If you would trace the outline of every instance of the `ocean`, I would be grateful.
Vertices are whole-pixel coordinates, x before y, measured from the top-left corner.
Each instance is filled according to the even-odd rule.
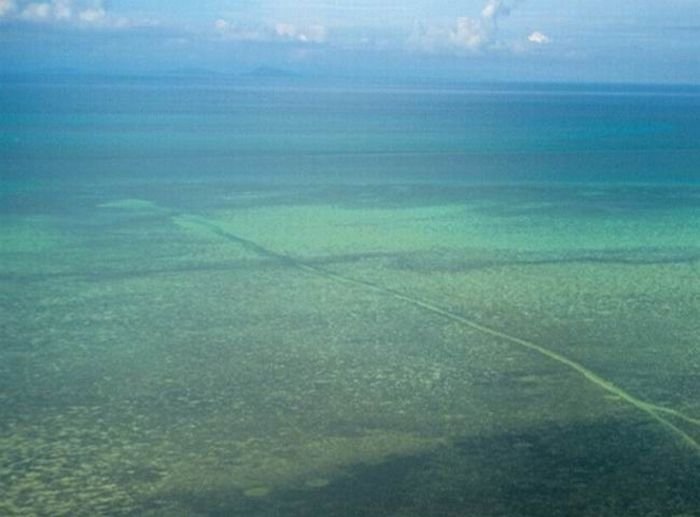
[[[3,78],[0,94],[0,515],[183,515],[601,516],[700,515],[700,172],[700,86],[329,82],[301,78],[30,76]]]

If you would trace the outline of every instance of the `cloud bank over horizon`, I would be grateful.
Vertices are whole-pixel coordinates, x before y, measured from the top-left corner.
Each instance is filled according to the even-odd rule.
[[[180,62],[183,67],[207,67],[220,70],[256,63],[277,66],[285,65],[330,71],[359,69],[392,70],[404,69],[415,74],[420,67],[453,73],[471,73],[556,79],[579,78],[619,80],[668,80],[700,82],[700,67],[695,56],[700,55],[700,40],[689,38],[688,26],[700,25],[700,13],[695,0],[668,0],[662,7],[652,0],[620,0],[614,4],[601,0],[566,5],[556,0],[464,0],[459,5],[447,0],[406,0],[402,3],[384,3],[368,0],[246,0],[233,3],[227,0],[202,0],[196,4],[183,0],[171,0],[166,8],[157,0],[0,0],[0,34],[5,44],[0,49],[0,64],[12,68],[52,65],[51,60],[86,67],[99,62],[104,67],[163,67]],[[39,50],[42,45],[52,45],[43,53]],[[129,62],[136,48],[138,55]]]
[[[499,49],[517,48],[522,51],[522,46],[500,44],[497,36],[499,20],[509,17],[511,10],[523,0],[486,0],[478,17],[458,16],[449,27],[429,22],[414,22],[413,27],[403,32],[396,30],[391,36],[394,40],[390,46],[415,51],[424,51],[429,53],[463,51],[481,52]],[[387,47],[387,38],[368,38],[367,33],[377,34],[376,28],[368,30],[350,30],[346,19],[329,19],[328,23],[291,21],[283,17],[271,20],[241,21],[234,16],[223,16],[211,21],[208,32],[206,27],[197,31],[199,37],[214,36],[226,41],[269,42],[288,42],[365,47],[376,41],[382,41],[380,46]],[[42,2],[27,0],[0,0],[0,20],[32,24],[52,24],[66,27],[123,29],[146,26],[161,26],[158,21],[137,19],[108,11],[103,0],[53,0]]]

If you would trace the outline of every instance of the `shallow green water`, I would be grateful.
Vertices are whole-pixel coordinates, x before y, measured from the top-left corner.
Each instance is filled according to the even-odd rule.
[[[700,506],[696,485],[700,475],[700,452],[653,418],[557,361],[391,295],[395,292],[443,308],[479,324],[537,344],[576,362],[640,400],[700,418],[698,342],[700,303],[697,188],[540,187],[261,187],[180,185],[187,207],[162,202],[171,186],[149,199],[127,197],[126,188],[97,188],[91,192],[54,191],[66,208],[63,216],[6,216],[3,228],[3,356],[1,377],[3,512],[51,514],[258,515],[380,514],[403,515],[600,515],[695,514]],[[665,412],[661,415],[697,443],[699,424]],[[206,206],[194,206],[188,192],[208,188]],[[318,270],[362,282],[345,283]]]
[[[700,116],[697,90],[590,91],[565,89],[480,91],[266,88],[148,83],[7,83],[0,88],[0,420],[0,515],[388,515],[403,516],[700,515],[700,188],[698,184]]]

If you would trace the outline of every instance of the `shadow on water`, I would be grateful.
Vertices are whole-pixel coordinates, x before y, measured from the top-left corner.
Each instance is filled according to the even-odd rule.
[[[630,266],[648,266],[694,264],[700,262],[700,247],[684,248],[649,248],[598,250],[575,250],[567,252],[535,253],[517,253],[502,251],[491,253],[481,250],[441,250],[439,254],[432,252],[377,252],[337,254],[304,258],[304,263],[316,266],[326,266],[352,264],[368,261],[383,261],[386,268],[423,273],[445,272],[456,273],[515,267],[530,267],[575,264]],[[210,272],[253,271],[281,267],[277,261],[268,257],[260,259],[230,260],[224,262],[203,264],[199,263],[190,263],[174,266],[155,267],[146,265],[125,270],[120,263],[112,264],[111,269],[86,267],[78,271],[27,273],[0,273],[0,281],[10,283],[43,282],[55,279],[76,279],[90,281],[110,281],[159,275]]]
[[[568,515],[605,516],[700,515],[700,494],[695,483],[700,473],[700,458],[668,441],[647,423],[616,420],[608,420],[597,423],[562,426],[556,425],[531,430],[470,438],[422,455],[394,458],[380,464],[355,466],[334,481],[301,488],[276,491],[262,497],[248,497],[236,490],[196,490],[169,495],[192,514],[218,516],[242,515],[269,516],[281,515],[300,516],[324,515],[343,516],[378,515],[423,516],[563,516]]]

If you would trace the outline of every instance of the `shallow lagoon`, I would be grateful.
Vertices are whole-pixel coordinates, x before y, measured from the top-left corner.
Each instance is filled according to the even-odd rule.
[[[700,506],[696,488],[700,473],[700,452],[658,421],[554,360],[391,295],[401,293],[561,354],[642,400],[699,418],[700,359],[697,350],[700,303],[698,227],[700,192],[696,187],[603,187],[351,186],[262,187],[218,184],[180,186],[189,207],[166,202],[170,185],[149,199],[135,198],[139,186],[101,187],[89,193],[61,192],[63,215],[5,216],[2,266],[3,288],[2,434],[4,513],[216,514],[346,514],[375,513],[400,515],[693,514]],[[699,422],[662,414],[694,441],[700,440]],[[209,202],[197,210],[188,188]],[[349,283],[317,272],[326,271],[361,283]]]
[[[43,95],[44,104],[17,94],[47,87],[24,86],[9,92],[18,113],[3,119],[2,162],[4,174],[0,236],[1,320],[0,377],[0,514],[19,515],[697,515],[700,508],[700,351],[700,189],[697,185],[696,97],[663,93],[651,97],[508,94],[447,97],[431,92],[412,97],[357,92],[342,109],[323,110],[339,101],[333,89],[318,108],[297,90],[262,96],[216,88],[178,111],[181,88],[137,87],[139,101],[99,97],[124,87],[95,88],[92,97],[60,90],[69,107]],[[202,116],[234,97],[223,118]],[[585,116],[590,105],[601,106],[596,118]],[[301,128],[291,139],[281,138],[292,127]],[[192,130],[192,119],[202,123],[202,134]]]

